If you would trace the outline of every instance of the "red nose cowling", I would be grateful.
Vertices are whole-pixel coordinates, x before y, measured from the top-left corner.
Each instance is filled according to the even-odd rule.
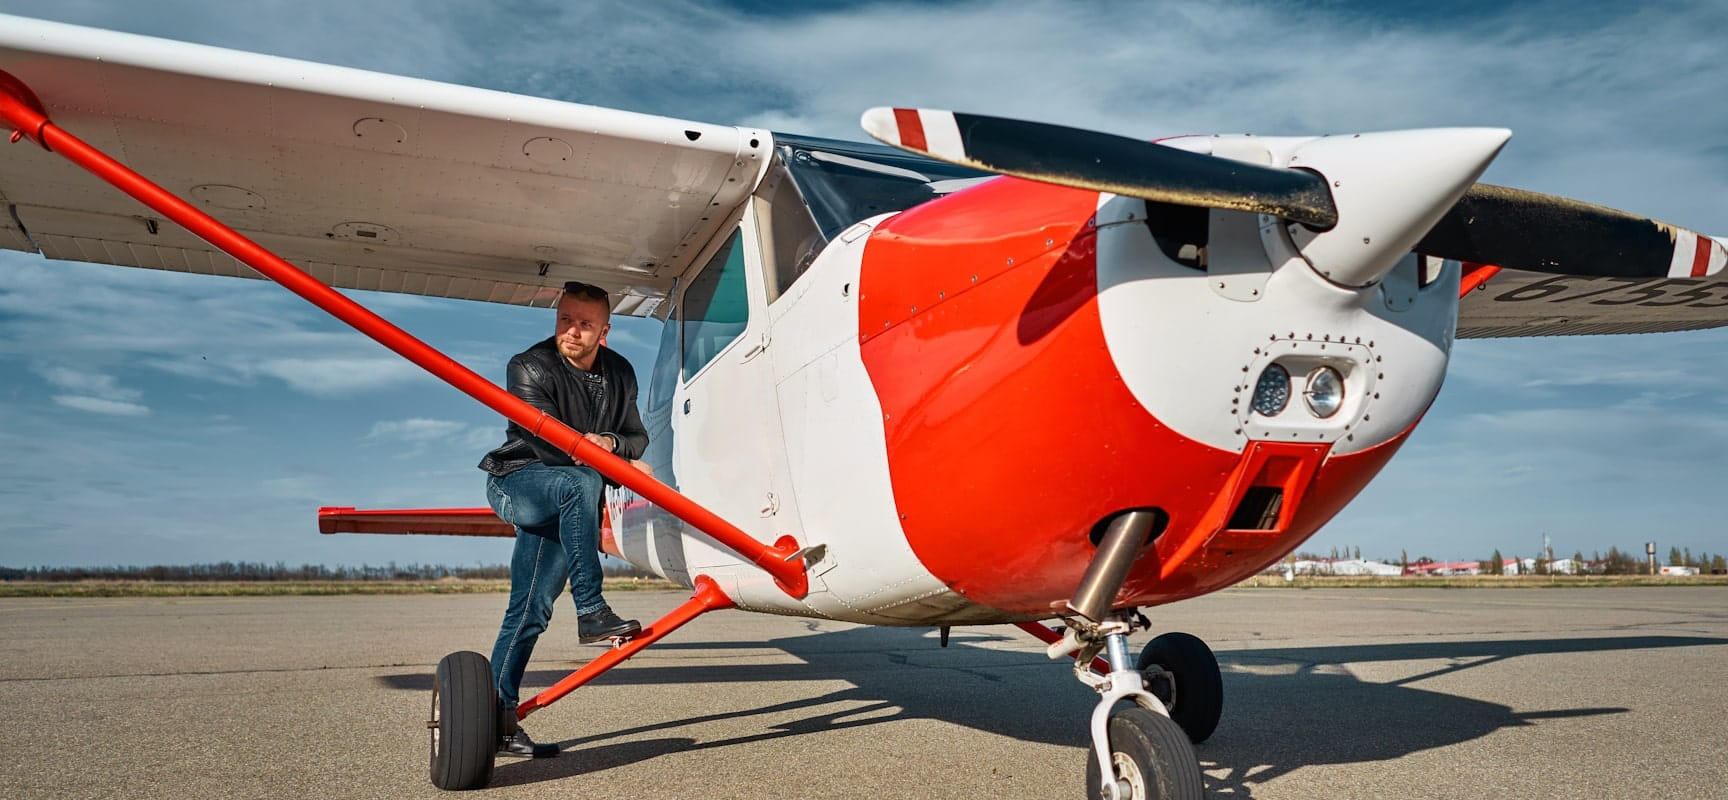
[[[1107,350],[1098,312],[1094,216],[1099,194],[1003,177],[912,209],[879,225],[866,247],[860,281],[860,339],[863,359],[883,408],[888,460],[898,516],[911,547],[931,573],[974,602],[1017,614],[1045,615],[1071,597],[1096,549],[1089,536],[1099,521],[1122,509],[1157,507],[1169,514],[1168,526],[1135,562],[1115,605],[1157,605],[1224,588],[1276,562],[1340,510],[1381,468],[1409,433],[1357,454],[1327,457],[1327,445],[1256,444],[1236,453],[1201,444],[1166,427],[1129,392]],[[1275,486],[1283,495],[1274,522],[1245,530],[1226,529],[1251,486]]]

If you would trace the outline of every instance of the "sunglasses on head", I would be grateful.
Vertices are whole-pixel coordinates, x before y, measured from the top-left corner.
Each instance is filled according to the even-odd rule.
[[[564,293],[584,297],[589,299],[605,301],[609,300],[608,292],[600,287],[578,281],[567,281],[563,287]]]

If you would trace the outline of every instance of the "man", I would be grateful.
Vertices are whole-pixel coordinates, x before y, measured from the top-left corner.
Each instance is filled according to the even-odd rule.
[[[582,644],[639,633],[639,622],[621,619],[606,605],[601,592],[602,572],[598,554],[599,516],[605,482],[598,472],[511,422],[505,443],[485,456],[478,466],[487,473],[487,499],[498,516],[516,527],[509,604],[490,660],[501,705],[501,753],[540,758],[558,754],[557,745],[536,744],[515,724],[519,686],[537,638],[546,629],[559,593],[567,583],[578,617],[578,638]],[[589,441],[627,460],[640,458],[649,439],[636,407],[637,385],[633,369],[624,358],[600,343],[609,332],[610,303],[605,289],[570,281],[558,302],[554,335],[510,359],[507,372],[509,392],[578,431]]]

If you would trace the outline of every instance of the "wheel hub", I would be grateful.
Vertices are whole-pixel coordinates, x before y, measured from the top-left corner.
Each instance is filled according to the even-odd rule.
[[[1132,758],[1122,752],[1114,752],[1112,756],[1113,771],[1116,777],[1117,798],[1121,800],[1146,800],[1147,796],[1144,776]]]
[[[1173,709],[1177,701],[1177,685],[1174,674],[1167,670],[1154,668],[1142,671],[1148,691],[1164,703],[1167,709]]]

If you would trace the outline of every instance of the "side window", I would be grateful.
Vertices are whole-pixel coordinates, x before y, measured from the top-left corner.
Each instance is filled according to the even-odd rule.
[[[745,262],[738,232],[734,232],[714,256],[696,275],[685,290],[678,314],[682,344],[682,379],[687,380],[712,360],[728,345],[742,334],[748,320],[748,302],[745,279]]]
[[[768,291],[767,301],[772,302],[802,275],[827,242],[817,227],[808,207],[785,169],[779,166],[771,175],[772,185],[755,198],[759,239],[766,244],[763,248]]]

